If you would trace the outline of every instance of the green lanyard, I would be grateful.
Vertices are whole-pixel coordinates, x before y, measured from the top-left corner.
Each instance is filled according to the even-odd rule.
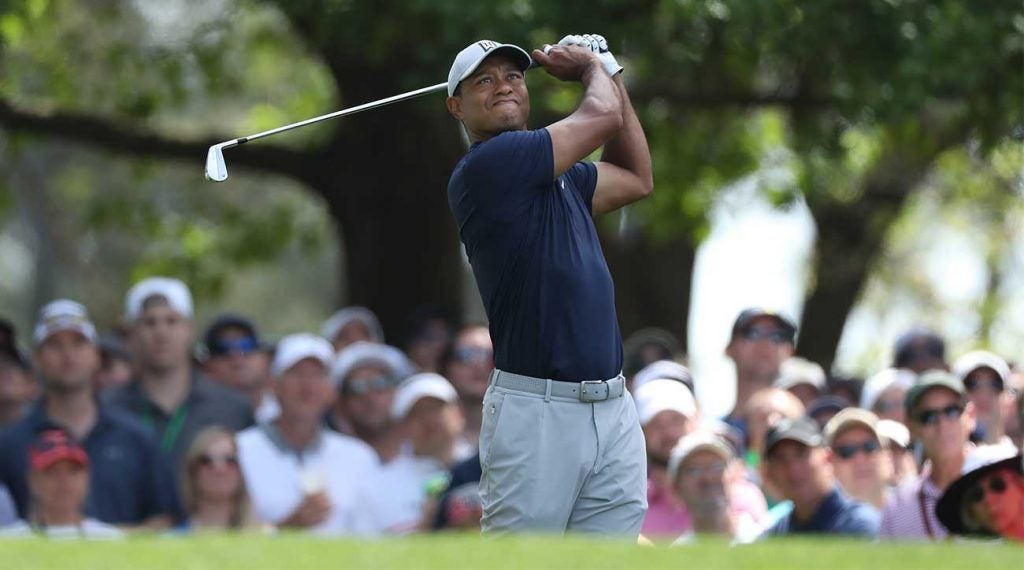
[[[173,447],[180,434],[188,414],[187,404],[183,403],[176,408],[163,433],[160,443],[160,449],[165,453],[169,453]],[[151,412],[148,408],[143,414],[142,420],[151,427],[155,425]]]

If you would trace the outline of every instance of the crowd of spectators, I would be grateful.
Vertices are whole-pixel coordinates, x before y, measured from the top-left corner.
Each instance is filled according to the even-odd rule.
[[[388,345],[376,315],[363,307],[347,307],[327,318],[318,334],[295,333],[268,344],[251,318],[237,314],[219,314],[198,334],[190,289],[180,280],[156,277],[141,281],[126,293],[123,331],[99,334],[85,305],[63,298],[41,308],[28,350],[21,350],[14,327],[0,320],[0,536],[116,538],[133,532],[296,531],[322,535],[375,536],[479,528],[480,429],[494,358],[487,325],[453,326],[440,311],[422,310],[411,316],[408,336],[399,346]],[[820,365],[794,355],[798,328],[783,314],[753,307],[739,314],[722,348],[735,365],[736,403],[724,418],[706,417],[695,394],[695,384],[734,380],[693,377],[672,334],[652,328],[640,331],[625,341],[626,376],[635,400],[648,454],[648,510],[642,531],[644,538],[684,546],[706,535],[725,535],[738,544],[795,533],[828,533],[876,539],[938,540],[953,534],[1024,539],[1024,477],[1021,450],[1024,427],[1024,373],[991,351],[972,351],[949,361],[942,338],[926,330],[912,329],[895,341],[892,365],[863,380],[832,377]]]

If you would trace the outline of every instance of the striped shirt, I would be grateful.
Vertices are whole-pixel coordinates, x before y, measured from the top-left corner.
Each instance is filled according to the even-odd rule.
[[[890,496],[883,509],[880,536],[884,539],[907,539],[940,540],[948,537],[948,531],[941,523],[936,514],[936,506],[943,492],[930,478],[930,471],[926,470],[918,479],[903,484]]]

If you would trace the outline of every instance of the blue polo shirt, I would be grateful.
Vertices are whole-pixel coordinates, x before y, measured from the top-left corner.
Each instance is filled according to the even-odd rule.
[[[109,524],[137,524],[152,516],[169,515],[178,520],[182,518],[182,511],[170,467],[149,430],[131,417],[100,404],[96,424],[82,443],[90,459],[90,484],[84,514]],[[31,410],[27,416],[0,433],[0,483],[7,486],[21,518],[27,519],[30,496],[28,485],[28,448],[39,432],[60,427],[47,416],[42,399]]]
[[[595,164],[579,162],[555,180],[551,139],[547,129],[531,131],[511,131],[474,145],[453,171],[448,188],[448,200],[468,256],[487,313],[497,369],[540,378],[573,381],[614,378],[621,372],[623,360],[621,340],[614,303],[614,288],[592,219],[592,201],[598,178]]]
[[[795,510],[777,522],[764,533],[768,535],[777,535],[807,533],[823,533],[849,535],[859,535],[867,537],[877,537],[880,529],[880,513],[873,507],[867,504],[853,499],[845,494],[839,487],[835,485],[809,520],[802,524],[795,520]]]

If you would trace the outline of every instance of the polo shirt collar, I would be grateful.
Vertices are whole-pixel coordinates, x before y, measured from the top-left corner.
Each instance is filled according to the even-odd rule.
[[[842,494],[837,486],[833,486],[832,490],[827,494],[811,518],[805,523],[801,523],[792,518],[793,526],[800,529],[813,530],[820,530],[826,528],[826,523],[836,516],[841,510],[846,501]]]
[[[319,452],[323,444],[323,429],[317,431],[312,442],[305,449],[296,449],[286,440],[277,427],[275,421],[260,423],[258,427],[279,452],[283,454],[292,454],[296,455],[301,463],[304,458],[308,456]]]

